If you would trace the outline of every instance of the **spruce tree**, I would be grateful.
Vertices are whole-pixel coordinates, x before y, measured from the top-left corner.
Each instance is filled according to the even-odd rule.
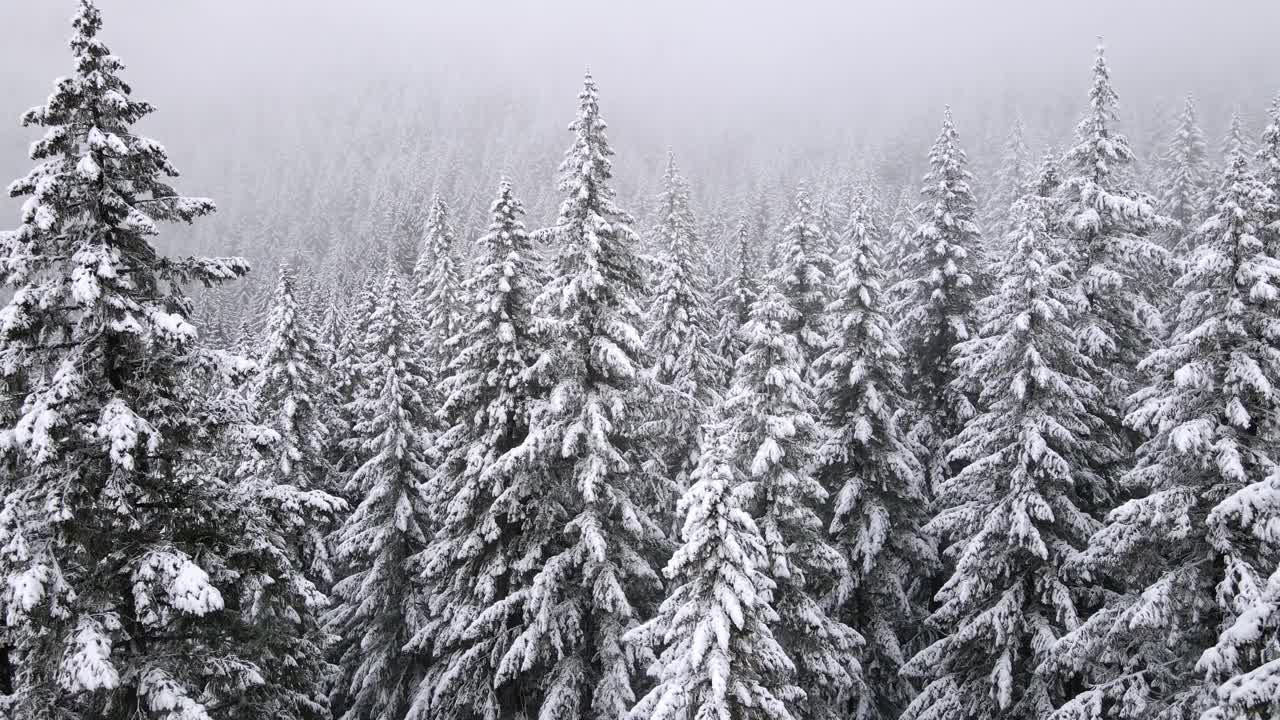
[[[1262,135],[1261,145],[1256,154],[1260,179],[1272,193],[1273,200],[1280,206],[1280,95],[1277,95],[1268,109],[1268,120]],[[1276,212],[1260,231],[1268,253],[1274,257],[1280,257],[1280,212]]]
[[[501,462],[538,468],[548,478],[539,501],[547,511],[548,530],[557,534],[554,550],[543,557],[531,582],[507,599],[506,604],[521,610],[523,628],[499,663],[495,684],[518,682],[527,689],[538,718],[614,720],[635,705],[632,664],[621,637],[648,613],[659,585],[654,561],[665,538],[643,497],[654,482],[648,470],[656,458],[641,428],[641,373],[649,362],[638,331],[643,278],[630,217],[615,203],[609,147],[593,78],[586,75],[577,117],[570,127],[575,139],[562,164],[560,188],[565,197],[554,225],[541,233],[540,239],[557,250],[548,284],[535,302],[535,311],[544,316],[550,357],[540,360],[556,369],[549,395],[531,406],[529,439]]]
[[[719,322],[716,346],[718,355],[725,365],[725,375],[720,384],[728,386],[734,365],[745,351],[746,344],[742,331],[748,321],[751,307],[760,290],[760,283],[754,271],[755,256],[751,246],[748,226],[744,223],[739,228],[737,235],[737,254],[735,272],[724,280],[719,289],[717,307]]]
[[[289,265],[281,265],[275,303],[266,324],[267,334],[256,377],[251,389],[259,420],[279,435],[279,449],[274,469],[285,482],[303,488],[323,488],[330,484],[329,470],[322,460],[329,436],[322,419],[325,414],[322,348],[310,323],[295,298],[296,275]]]
[[[436,195],[432,198],[427,220],[425,246],[414,268],[414,304],[422,319],[425,333],[426,350],[431,360],[430,368],[433,378],[442,374],[453,352],[445,347],[461,327],[465,310],[461,297],[461,267],[454,251],[455,234],[449,219],[449,208],[440,196]]]
[[[908,268],[906,262],[911,255],[914,244],[913,237],[919,224],[911,192],[904,188],[890,220],[886,242],[885,263],[891,290],[895,288],[904,278]],[[890,306],[890,311],[905,311],[909,308]],[[895,314],[895,322],[899,319]]]
[[[981,225],[994,245],[1007,237],[1017,219],[1014,215],[1013,208],[1035,179],[1031,158],[1025,139],[1025,128],[1022,118],[1017,116],[1005,144],[1001,165],[995,176],[992,190],[984,205]]]
[[[706,274],[704,253],[689,204],[687,183],[680,174],[673,155],[669,153],[663,191],[659,199],[659,224],[657,231],[664,252],[642,343],[655,359],[653,374],[665,399],[659,405],[660,433],[663,437],[666,474],[673,487],[676,500],[688,485],[688,477],[697,463],[698,433],[708,409],[720,401],[719,383],[725,374],[724,364],[713,348],[714,324],[708,299],[709,281]]]
[[[919,532],[925,520],[925,473],[899,421],[906,404],[901,368],[902,352],[882,305],[883,272],[878,259],[881,236],[861,205],[855,207],[842,237],[849,254],[837,270],[837,296],[828,308],[834,324],[828,350],[818,360],[817,403],[828,431],[817,455],[823,486],[832,490],[830,534],[845,559],[829,600],[838,618],[860,632],[867,641],[859,656],[866,684],[849,705],[855,720],[895,720],[914,694],[913,686],[898,674],[924,613],[914,597],[916,580],[924,577],[937,562],[932,545]]]
[[[797,665],[796,683],[807,697],[792,710],[798,720],[829,720],[842,716],[841,703],[863,683],[855,654],[862,641],[855,631],[828,613],[823,604],[844,564],[842,556],[829,539],[822,519],[829,496],[813,473],[814,453],[821,434],[814,417],[816,408],[801,344],[791,331],[800,321],[798,313],[776,287],[766,286],[752,307],[750,320],[744,331],[749,347],[738,363],[726,407],[737,466],[745,477],[745,493],[754,500],[752,511],[764,539],[768,563],[767,575],[777,584],[773,605],[780,616],[773,633],[787,655]]]
[[[1067,227],[1076,265],[1076,274],[1084,292],[1086,308],[1076,333],[1083,348],[1103,374],[1102,386],[1116,418],[1124,416],[1124,400],[1135,388],[1134,368],[1164,330],[1160,314],[1153,301],[1158,296],[1160,279],[1164,277],[1167,253],[1149,239],[1153,232],[1171,227],[1171,220],[1157,214],[1154,200],[1134,187],[1130,179],[1134,156],[1125,137],[1115,131],[1117,96],[1110,83],[1110,71],[1101,45],[1094,64],[1089,110],[1076,128],[1076,143],[1066,154],[1060,195],[1064,203],[1061,222]]]
[[[1280,629],[1280,572],[1273,572],[1267,579],[1240,572],[1238,581],[1232,589],[1237,595],[1232,607],[1238,613],[1234,622],[1221,633],[1215,646],[1202,654],[1196,667],[1219,683],[1212,700],[1214,706],[1201,715],[1204,720],[1251,720],[1273,717],[1280,711],[1280,655],[1276,650]],[[1261,518],[1239,516],[1245,528],[1274,547],[1276,534],[1265,525],[1276,521],[1274,509],[1279,499],[1275,481],[1263,484],[1256,484],[1250,497],[1241,499],[1268,507],[1268,512]]]
[[[1093,381],[1093,365],[1075,342],[1072,330],[1082,299],[1061,241],[1051,233],[1057,209],[1049,198],[1029,193],[1015,208],[1019,222],[1009,241],[1014,253],[999,267],[1000,283],[995,293],[981,303],[982,335],[959,346],[959,383],[982,388],[977,400],[980,411],[960,432],[950,456],[965,467],[937,489],[948,504],[925,528],[943,539],[954,569],[935,599],[940,603],[928,622],[941,636],[911,660],[903,672],[928,682],[903,715],[907,720],[956,718],[1045,719],[1062,699],[1054,681],[1035,673],[1052,641],[1075,627],[1079,613],[1072,590],[1062,579],[1062,566],[1083,546],[1096,526],[1078,490],[1096,485],[1093,467],[1099,458],[1115,460],[1118,450],[1108,444],[1101,412],[1102,393]]]
[[[535,466],[503,462],[504,458],[528,439],[530,404],[542,394],[547,356],[532,315],[532,302],[541,286],[540,267],[523,222],[524,209],[505,180],[492,207],[492,220],[487,233],[477,241],[480,249],[473,275],[462,285],[465,302],[474,312],[460,333],[457,351],[442,389],[445,400],[438,414],[447,429],[435,440],[434,454],[440,458],[433,478],[433,503],[440,508],[440,524],[426,550],[413,560],[421,570],[427,618],[415,635],[412,647],[433,659],[430,675],[417,691],[409,718],[470,718],[513,717],[526,709],[529,691],[518,682],[496,682],[499,661],[511,649],[521,629],[521,606],[511,599],[530,588],[539,560],[557,546],[550,519],[558,515],[554,501],[546,494],[548,478]]]
[[[772,604],[773,583],[768,574],[768,558],[761,532],[747,510],[752,500],[732,463],[732,452],[723,427],[710,427],[701,434],[706,444],[689,488],[679,502],[683,543],[667,565],[666,575],[678,584],[669,594],[656,617],[626,634],[628,643],[664,649],[650,671],[658,682],[629,713],[631,720],[680,720],[687,718],[761,720],[794,720],[790,705],[803,702],[804,693],[792,683],[795,667],[775,638],[773,630],[780,619]]]
[[[247,361],[201,348],[182,286],[211,285],[245,275],[249,266],[239,258],[174,258],[161,256],[151,242],[162,222],[190,222],[214,211],[212,201],[181,196],[167,182],[177,174],[160,143],[137,134],[132,126],[154,111],[120,77],[124,64],[101,42],[102,17],[92,0],[81,0],[73,19],[74,73],[59,80],[46,102],[23,115],[23,125],[47,128],[30,150],[36,167],[8,187],[12,197],[25,197],[19,229],[0,238],[4,283],[14,289],[0,313],[0,356],[5,384],[22,400],[0,430],[0,446],[9,465],[0,512],[0,602],[15,673],[0,704],[0,715],[35,720],[121,720],[142,714],[164,718],[322,718],[326,709],[314,683],[329,670],[313,641],[314,611],[325,599],[304,577],[285,537],[291,504],[306,500],[269,482],[238,482],[221,450],[244,419],[228,381],[244,380]]]
[[[1173,338],[1142,361],[1140,368],[1155,380],[1136,394],[1126,423],[1150,438],[1138,448],[1137,465],[1125,478],[1138,496],[1115,509],[1073,566],[1078,573],[1112,587],[1103,608],[1054,648],[1054,671],[1079,675],[1090,688],[1064,707],[1061,717],[1194,717],[1218,704],[1209,717],[1263,717],[1276,712],[1274,697],[1240,692],[1251,669],[1276,660],[1274,633],[1255,635],[1259,596],[1279,557],[1273,535],[1277,490],[1276,438],[1280,436],[1280,322],[1276,320],[1280,291],[1280,262],[1268,254],[1257,234],[1261,223],[1273,209],[1270,191],[1252,175],[1245,157],[1237,153],[1175,290],[1183,297]],[[1216,702],[1212,682],[1225,681]]]
[[[330,461],[341,478],[346,477],[365,461],[362,441],[351,431],[361,418],[360,413],[369,405],[358,401],[377,392],[376,382],[380,379],[362,372],[362,367],[374,360],[366,354],[377,349],[377,345],[369,345],[368,336],[373,316],[379,305],[382,289],[371,271],[360,288],[342,331],[342,340],[335,352],[335,360],[329,372],[331,390],[335,396],[336,410],[328,420],[329,435],[337,440],[330,449]],[[358,497],[346,494],[346,500],[358,502]]]
[[[425,493],[429,469],[422,429],[429,417],[424,402],[428,389],[427,372],[419,357],[422,333],[394,268],[387,275],[378,305],[372,314],[362,346],[364,358],[357,371],[370,380],[373,391],[357,396],[353,431],[363,462],[347,480],[346,495],[356,499],[355,508],[332,538],[336,571],[341,579],[333,586],[334,606],[327,611],[324,623],[336,640],[336,659],[341,669],[332,699],[343,720],[402,720],[422,671],[420,659],[407,647],[417,616],[414,592],[416,584],[408,560],[427,546],[429,509]]]
[[[942,130],[929,155],[931,169],[925,177],[922,190],[925,200],[915,213],[922,219],[913,234],[911,252],[902,262],[902,278],[893,290],[898,298],[897,331],[906,353],[906,385],[911,389],[918,416],[912,433],[925,448],[930,485],[940,483],[947,471],[945,444],[958,432],[961,423],[974,414],[969,398],[955,383],[955,346],[969,339],[973,331],[978,265],[982,240],[974,220],[975,202],[971,188],[972,174],[966,169],[967,159],[948,107],[944,114]]]
[[[1237,108],[1232,113],[1223,141],[1220,152],[1223,161],[1229,165],[1238,153],[1247,156],[1253,152],[1248,137],[1248,133],[1244,126],[1244,120]]]
[[[1210,174],[1204,137],[1197,123],[1195,104],[1191,96],[1187,96],[1175,130],[1163,159],[1163,182],[1160,192],[1161,210],[1181,225],[1181,237],[1189,236],[1210,199]]]
[[[303,490],[337,491],[337,483],[327,459],[329,436],[325,420],[332,408],[325,388],[323,360],[316,337],[294,296],[295,276],[292,267],[281,265],[275,303],[265,326],[267,338],[250,391],[254,415],[258,424],[274,433],[271,449],[252,471],[271,477],[275,483]],[[328,586],[333,579],[322,526],[316,521],[302,529],[304,553],[312,578]]]
[[[781,255],[779,264],[769,279],[782,293],[795,313],[787,331],[796,338],[801,350],[805,373],[808,381],[812,380],[810,365],[824,351],[827,332],[825,313],[827,301],[827,286],[831,279],[832,261],[829,251],[830,243],[820,227],[807,189],[801,185],[795,196],[795,214],[790,222],[782,231],[783,238],[779,250]]]
[[[325,302],[323,314],[316,329],[316,337],[318,350],[322,365],[327,375],[332,375],[333,371],[341,356],[340,352],[346,340],[345,325],[346,321],[345,312],[340,306],[343,294],[339,291],[333,291]],[[334,387],[340,383],[333,383]]]

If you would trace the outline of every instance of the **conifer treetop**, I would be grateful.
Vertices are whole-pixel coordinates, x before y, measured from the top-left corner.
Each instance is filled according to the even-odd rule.
[[[1205,141],[1197,122],[1196,109],[1192,95],[1185,97],[1183,109],[1163,160],[1166,174],[1162,195],[1164,210],[1188,230],[1190,225],[1204,208],[1207,200],[1209,182]]]
[[[1082,169],[1093,182],[1102,185],[1118,167],[1132,163],[1134,156],[1126,140],[1121,136],[1115,134],[1112,126],[1116,121],[1119,98],[1111,83],[1110,69],[1105,56],[1105,47],[1100,41],[1097,47],[1095,61],[1093,65],[1093,79],[1089,94],[1089,109],[1076,128],[1077,144],[1068,152],[1067,159],[1069,163]]]

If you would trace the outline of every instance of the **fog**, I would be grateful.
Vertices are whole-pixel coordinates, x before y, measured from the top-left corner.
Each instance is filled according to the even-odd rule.
[[[708,114],[721,118],[757,113],[815,117],[826,124],[883,121],[903,111],[976,96],[1021,98],[1078,87],[1097,35],[1105,37],[1123,93],[1222,93],[1274,83],[1280,68],[1273,30],[1280,24],[1280,5],[1266,0],[1156,0],[1037,2],[1011,0],[872,2],[776,2],[713,0],[598,3],[580,0],[455,2],[396,0],[240,0],[160,2],[153,0],[103,0],[109,42],[131,65],[137,86],[162,105],[217,103],[219,112],[235,115],[234,101],[247,95],[260,101],[314,88],[368,83],[389,74],[431,90],[442,79],[476,93],[531,90],[539,96],[571,93],[583,67],[590,65],[615,105],[642,112],[646,123],[686,125]],[[36,98],[52,76],[66,71],[69,0],[5,1],[0,17],[4,108],[12,115]]]
[[[1158,142],[1181,95],[1195,93],[1210,143],[1215,146],[1233,108],[1240,109],[1253,132],[1261,123],[1261,111],[1280,84],[1279,3],[1266,0],[1079,0],[1054,3],[1019,0],[872,2],[732,2],[725,0],[626,2],[415,2],[408,0],[223,0],[217,1],[102,0],[106,43],[126,62],[135,93],[159,108],[145,129],[167,145],[184,176],[183,190],[214,196],[224,208],[217,228],[250,212],[237,176],[296,178],[345,144],[364,161],[348,188],[370,186],[407,137],[438,143],[485,143],[484,167],[464,166],[470,188],[490,188],[500,171],[550,188],[583,70],[589,66],[600,86],[604,111],[620,156],[617,165],[624,196],[647,197],[668,147],[678,153],[704,204],[740,191],[724,179],[750,174],[759,182],[800,180],[817,166],[856,169],[887,161],[896,168],[888,184],[915,182],[944,104],[951,104],[978,175],[998,161],[998,146],[1015,112],[1026,118],[1035,152],[1061,146],[1084,105],[1093,48],[1103,38],[1121,99],[1124,127],[1140,152]],[[54,78],[68,72],[71,0],[0,0],[0,120],[0,174],[14,178],[28,167],[24,149],[36,134],[18,125],[20,112],[44,98]],[[416,166],[425,175],[439,173],[429,162]]]

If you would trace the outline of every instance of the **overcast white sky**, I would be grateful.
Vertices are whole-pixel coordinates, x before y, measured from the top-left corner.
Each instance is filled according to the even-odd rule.
[[[158,101],[200,95],[223,98],[234,92],[265,93],[296,82],[335,83],[334,76],[372,76],[394,70],[448,69],[451,78],[485,89],[527,86],[558,93],[575,86],[581,69],[589,63],[611,96],[645,104],[661,115],[743,103],[754,109],[786,104],[818,112],[876,103],[940,102],[960,90],[1025,92],[1066,82],[1079,89],[1096,35],[1105,35],[1120,86],[1178,93],[1183,89],[1208,91],[1240,78],[1251,88],[1275,82],[1280,70],[1280,1],[1264,0],[644,0],[101,0],[110,45],[130,63],[135,83]],[[39,99],[53,76],[67,71],[66,39],[73,0],[0,0],[0,117],[12,117]]]
[[[161,109],[150,131],[173,148],[180,167],[197,170],[207,157],[240,157],[253,145],[236,134],[290,112],[299,97],[321,95],[335,102],[367,95],[368,86],[423,93],[519,96],[550,105],[555,110],[534,129],[555,141],[570,116],[583,68],[589,65],[600,83],[607,116],[622,142],[646,136],[648,145],[702,146],[695,138],[734,133],[786,153],[794,140],[816,146],[842,135],[880,136],[912,128],[907,147],[922,159],[943,103],[953,103],[967,143],[976,143],[971,121],[985,103],[1003,128],[1012,108],[1050,104],[1073,117],[1082,109],[1097,35],[1104,36],[1125,111],[1194,91],[1210,109],[1241,105],[1253,123],[1280,85],[1279,0],[456,0],[101,0],[105,40],[125,60],[135,92]],[[23,153],[34,132],[17,126],[19,113],[44,99],[54,78],[72,69],[66,43],[75,0],[0,0],[0,177],[13,178],[29,165]],[[1221,110],[1202,119],[1212,139],[1226,122]],[[224,136],[206,129],[236,127]]]

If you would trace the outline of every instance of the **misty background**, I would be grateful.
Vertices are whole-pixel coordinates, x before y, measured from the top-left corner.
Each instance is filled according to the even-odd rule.
[[[1032,155],[1061,148],[1085,106],[1094,47],[1102,35],[1121,100],[1122,129],[1138,151],[1140,167],[1162,151],[1185,93],[1194,93],[1211,150],[1216,150],[1233,109],[1241,112],[1252,138],[1262,125],[1262,110],[1280,85],[1280,3],[1266,0],[1080,0],[1060,4],[1011,0],[875,2],[674,2],[416,2],[408,0],[185,0],[102,0],[107,45],[124,60],[136,95],[159,108],[142,128],[167,146],[182,175],[179,191],[215,198],[220,214],[192,230],[167,228],[164,241],[186,250],[340,266],[342,257],[390,243],[389,233],[416,237],[426,199],[437,191],[449,202],[466,241],[478,233],[499,175],[511,176],[530,211],[531,227],[551,221],[558,201],[555,178],[585,67],[594,72],[617,155],[615,165],[622,202],[643,224],[670,148],[691,180],[699,215],[720,231],[771,202],[780,203],[803,180],[828,193],[851,182],[873,183],[887,205],[915,192],[945,104],[950,104],[979,185],[999,165],[1001,144],[1016,114],[1025,118]],[[26,147],[38,134],[18,124],[20,113],[45,98],[55,77],[69,73],[70,0],[0,0],[0,175],[7,181],[27,171]],[[2,206],[16,226],[16,204],[5,199]]]

